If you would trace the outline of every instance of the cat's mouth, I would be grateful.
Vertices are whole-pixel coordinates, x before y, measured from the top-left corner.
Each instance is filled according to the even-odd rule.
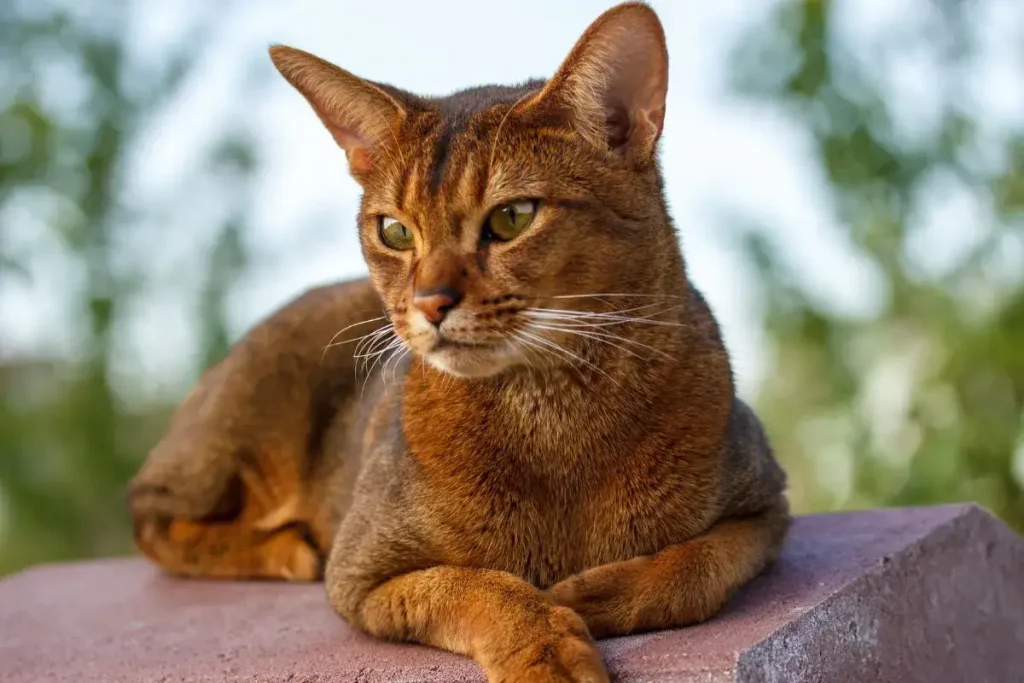
[[[443,337],[439,337],[436,341],[431,351],[466,349],[471,350],[476,349],[478,350],[492,345],[490,343],[454,339]]]
[[[509,367],[514,362],[514,355],[506,344],[489,341],[478,341],[455,339],[438,335],[429,351],[424,354],[427,361],[436,368],[454,375],[464,377],[484,377],[494,375]]]

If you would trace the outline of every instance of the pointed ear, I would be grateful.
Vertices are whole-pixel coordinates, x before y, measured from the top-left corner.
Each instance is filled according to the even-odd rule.
[[[269,50],[272,61],[284,78],[304,96],[337,142],[345,150],[351,174],[361,182],[373,167],[375,153],[381,146],[392,143],[394,126],[405,112],[400,103],[381,88],[307,52],[286,46],[274,45]]]
[[[631,2],[611,8],[590,25],[553,77],[528,106],[552,106],[568,117],[572,126],[584,139],[601,148],[616,151],[631,159],[641,162],[651,159],[663,127],[668,79],[668,58],[662,26],[655,12],[643,3]]]

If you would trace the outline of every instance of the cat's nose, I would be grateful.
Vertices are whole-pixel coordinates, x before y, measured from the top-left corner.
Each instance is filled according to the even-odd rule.
[[[457,306],[463,296],[456,291],[448,287],[414,293],[413,305],[421,311],[430,323],[439,326],[449,311]]]

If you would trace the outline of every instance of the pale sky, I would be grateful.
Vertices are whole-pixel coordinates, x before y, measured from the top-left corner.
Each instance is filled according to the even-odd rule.
[[[346,0],[236,2],[242,9],[226,16],[196,78],[146,132],[127,171],[130,197],[142,205],[181,182],[219,128],[243,116],[253,125],[265,161],[248,241],[259,265],[232,298],[232,322],[236,334],[309,285],[365,274],[354,225],[359,189],[345,171],[344,158],[301,97],[276,75],[263,52],[269,43],[286,43],[315,53],[357,74],[424,94],[441,94],[480,83],[509,83],[551,74],[589,23],[614,2],[607,0],[540,1],[433,0],[429,2]],[[770,0],[653,0],[666,29],[670,58],[669,98],[661,154],[670,208],[680,230],[693,281],[704,291],[723,326],[743,393],[750,393],[766,369],[765,345],[757,326],[759,301],[756,285],[723,235],[716,234],[718,206],[749,213],[781,232],[790,262],[825,300],[851,316],[869,312],[879,298],[871,274],[845,247],[815,168],[808,163],[810,144],[779,112],[734,100],[725,93],[727,51],[746,29],[765,19]],[[183,219],[173,233],[154,236],[154,272],[167,287],[155,290],[132,315],[116,369],[127,394],[180,390],[182,368],[192,353],[193,319],[179,294],[196,285],[187,278],[189,263],[208,243]],[[57,259],[34,264],[34,282],[0,293],[0,349],[27,352],[72,352],[74,341],[60,337],[61,301],[76,281]],[[159,60],[165,46],[179,42],[199,1],[169,3],[135,0],[132,22],[133,45],[142,60]],[[956,229],[984,210],[973,199],[950,192],[948,210],[938,211],[922,250],[922,261],[965,246],[978,236]],[[977,105],[1013,121],[1024,108],[1024,87],[995,55],[980,81]],[[866,39],[925,6],[921,1],[850,0],[848,30]],[[893,96],[914,98],[911,110],[926,123],[929,101],[927,65],[908,60],[892,65]],[[1020,33],[1004,34],[998,8],[1016,0],[1004,0],[983,23],[993,50]],[[203,211],[201,194],[180,199],[193,211]],[[242,93],[242,83],[260,79],[260,86]]]

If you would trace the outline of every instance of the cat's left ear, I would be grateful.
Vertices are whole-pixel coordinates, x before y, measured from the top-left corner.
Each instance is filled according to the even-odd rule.
[[[653,159],[655,147],[663,128],[668,80],[668,58],[663,28],[655,12],[645,4],[631,1],[608,10],[589,26],[558,70],[541,91],[526,106],[551,107],[570,118],[570,124],[584,139],[598,147],[615,151],[634,161],[643,162]]]
[[[384,89],[314,55],[291,47],[277,45],[270,47],[270,55],[277,69],[307,100],[347,156],[350,172],[361,183],[381,157],[380,150],[394,142],[392,129],[405,111],[403,106]]]

